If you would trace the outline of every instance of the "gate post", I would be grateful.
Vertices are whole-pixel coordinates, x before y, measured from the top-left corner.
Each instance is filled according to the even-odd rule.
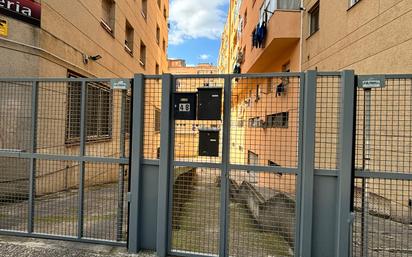
[[[171,97],[173,82],[173,78],[171,74],[164,74],[162,77],[162,92],[161,115],[160,161],[159,172],[159,182],[158,186],[159,190],[158,195],[157,234],[157,241],[156,249],[158,257],[166,257],[168,250],[168,232],[169,224],[168,226],[169,219],[168,215],[169,209],[169,185],[171,161],[171,147],[172,149],[171,138],[172,133],[171,130],[172,125],[171,106],[172,106]]]
[[[304,109],[304,126],[303,143],[302,176],[302,183],[301,200],[302,208],[300,226],[301,224],[300,237],[300,252],[299,256],[304,257],[310,257],[312,254],[312,234],[313,212],[314,179],[315,140],[316,122],[316,95],[317,73],[316,71],[308,71],[305,78]]]
[[[337,226],[336,257],[345,257],[350,256],[350,227],[352,222],[351,211],[351,198],[352,176],[354,160],[354,135],[355,131],[354,127],[355,121],[355,100],[356,89],[354,71],[343,71],[341,74],[341,89],[340,126],[339,163],[338,192],[337,207],[338,221]]]
[[[130,168],[130,187],[129,210],[128,249],[129,253],[137,253],[140,249],[140,219],[139,215],[140,211],[140,203],[141,163],[143,152],[143,138],[144,104],[144,93],[145,91],[144,78],[142,74],[135,74],[132,92],[132,96],[131,127],[131,135],[130,139],[131,148],[130,161],[131,159]]]

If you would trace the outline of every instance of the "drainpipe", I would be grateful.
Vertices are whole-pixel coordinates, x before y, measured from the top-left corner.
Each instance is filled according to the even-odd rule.
[[[229,11],[228,28],[228,54],[227,59],[228,59],[227,64],[228,70],[227,68],[227,72],[229,75],[231,69],[230,65],[231,61],[231,41],[232,19],[232,0],[230,0],[229,7]]]
[[[303,0],[301,0],[300,8],[301,12],[301,23],[300,27],[301,31],[300,38],[300,48],[299,67],[299,71],[302,71],[302,67],[303,49],[303,22],[304,12],[305,10]]]

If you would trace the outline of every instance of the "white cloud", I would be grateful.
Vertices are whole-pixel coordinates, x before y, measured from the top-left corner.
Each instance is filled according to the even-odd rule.
[[[201,54],[199,57],[199,59],[203,60],[207,60],[211,58],[211,56],[207,54]]]
[[[173,45],[177,45],[182,43],[188,39],[204,38],[213,39],[219,39],[223,30],[226,18],[226,13],[221,9],[229,0],[172,0],[170,7],[170,14],[171,30],[169,36],[169,42]]]

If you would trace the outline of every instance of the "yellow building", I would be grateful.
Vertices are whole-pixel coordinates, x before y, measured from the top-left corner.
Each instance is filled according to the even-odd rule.
[[[376,1],[354,0],[350,1],[330,0],[325,1],[305,0],[304,5],[306,9],[303,20],[303,35],[302,70],[314,69],[323,70],[333,70],[354,69],[358,74],[383,73],[411,73],[412,69],[412,34],[411,30],[412,22],[412,2],[407,0],[382,0]]]
[[[132,78],[136,73],[159,74],[168,70],[166,56],[168,36],[168,20],[169,1],[128,0],[70,1],[45,0],[41,1],[20,0],[19,10],[26,13],[15,14],[17,6],[0,2],[0,18],[2,25],[2,33],[0,37],[0,77],[42,77],[64,78],[82,77],[111,78],[115,77]],[[54,83],[40,82],[38,88],[38,104],[36,150],[38,154],[65,155],[79,155],[80,141],[80,94],[81,83],[58,82]],[[87,83],[87,131],[86,156],[120,157],[120,144],[121,130],[120,121],[122,94],[120,90],[111,90],[110,82]],[[27,83],[3,82],[0,86],[0,149],[15,149],[20,152],[30,150],[31,124],[31,89]],[[36,162],[36,195],[40,195],[78,187],[80,170],[78,161],[42,161]],[[3,158],[0,162],[0,170],[3,175],[0,183],[10,180],[25,198],[28,194],[28,161]],[[85,185],[114,182],[119,179],[119,167],[115,165],[103,165],[88,163],[85,168]],[[124,116],[130,114],[130,96],[126,96]],[[127,136],[125,153],[129,150]],[[127,131],[129,118],[125,117]],[[8,33],[3,33],[6,26]]]
[[[377,1],[357,0],[350,1],[332,0],[303,0],[303,10],[301,10],[299,1],[267,0],[242,1],[239,17],[242,27],[239,45],[242,50],[240,54],[234,49],[227,55],[230,38],[229,34],[231,23],[227,22],[222,41],[222,49],[227,50],[220,53],[223,59],[230,55],[239,55],[240,73],[304,71],[308,70],[335,71],[353,69],[358,74],[393,74],[412,73],[412,34],[410,28],[412,24],[412,2],[407,0],[381,0]],[[267,121],[267,115],[287,112],[294,109],[293,104],[297,101],[298,91],[288,90],[284,96],[271,98],[269,93],[278,82],[238,79],[234,92],[239,104],[234,107],[232,118],[252,124],[238,129],[240,149],[244,151],[239,160],[245,162],[251,159],[265,166],[267,160],[273,161],[282,166],[287,164],[275,161],[279,154],[274,152],[275,146],[265,147],[265,143],[247,142],[253,132],[253,139],[260,138],[268,139],[274,136],[285,138],[284,134],[291,133],[292,126],[283,131],[276,131],[274,135],[270,135],[267,128],[261,128],[261,132],[254,128]],[[384,182],[379,186],[372,183],[370,187],[372,191],[407,207],[410,196],[410,184],[399,182]],[[392,93],[399,96],[400,105],[396,105],[394,97],[381,98],[387,103],[374,103],[372,108],[377,109],[384,105],[397,107],[388,107],[385,113],[388,121],[397,115],[403,115],[410,110],[404,103],[403,93],[392,86]],[[391,145],[375,145],[381,149],[375,152],[375,158],[384,160],[387,148],[407,147],[402,140],[390,140],[374,135],[374,142],[391,141]],[[410,157],[399,151],[399,156],[390,161],[386,161],[387,171],[410,172],[399,166]],[[332,160],[331,156],[336,156],[336,138],[332,136],[325,136],[330,146],[316,158],[319,160]],[[266,34],[263,42],[259,42],[257,48],[252,35],[257,26],[261,26],[266,21]],[[338,110],[338,101],[334,105],[326,99],[319,99],[319,105],[326,110]],[[330,111],[329,114],[320,113],[317,119],[322,120],[332,117],[337,118],[337,114]],[[338,90],[328,90],[329,99],[337,96]],[[382,167],[384,161],[375,161],[375,169]],[[332,132],[326,126],[320,133],[327,135]],[[340,83],[336,79],[322,84],[333,83],[338,87]],[[327,168],[335,168],[336,163],[330,161]],[[409,125],[405,123],[398,123],[408,131]],[[228,69],[222,60],[220,70]],[[288,104],[279,108],[281,100]],[[295,144],[285,140],[284,144]],[[377,119],[379,114],[371,113]],[[399,192],[395,194],[391,186]],[[395,207],[404,212],[403,207]],[[412,136],[405,133],[406,138]],[[296,79],[291,85],[297,84]]]
[[[69,72],[87,77],[132,77],[134,73],[159,74],[167,70],[167,61],[166,54],[168,38],[168,22],[169,0],[154,1],[142,0],[122,0],[118,1],[108,0],[89,1],[85,0],[75,1],[44,0],[37,4],[33,4],[32,0],[24,0],[19,3],[32,8],[33,16],[38,12],[39,19],[34,23],[28,23],[24,15],[18,15],[11,18],[8,14],[11,10],[7,9],[8,5],[0,6],[0,19],[6,22],[8,27],[8,35],[0,35],[0,56],[10,61],[0,63],[0,77],[66,77]]]

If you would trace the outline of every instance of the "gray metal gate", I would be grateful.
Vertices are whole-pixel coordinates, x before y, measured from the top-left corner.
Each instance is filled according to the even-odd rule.
[[[62,239],[120,245],[126,245],[128,211],[126,194],[128,190],[130,107],[131,89],[126,86],[122,89],[113,89],[109,79],[92,79],[71,78],[67,79],[0,79],[0,234]]]
[[[167,237],[168,254],[183,256],[292,256],[297,254],[299,230],[301,176],[302,172],[303,94],[305,78],[303,73],[278,74],[251,75],[178,75],[167,77],[166,87],[171,88],[171,110],[177,107],[176,97],[177,93],[185,93],[184,97],[193,97],[189,93],[198,93],[197,119],[184,120],[175,117],[174,110],[162,123],[171,124],[170,128],[163,126],[161,146],[168,150],[162,152],[160,165],[166,165],[170,173],[168,178],[169,188],[168,196]],[[220,91],[223,98],[213,102],[213,97],[217,97]],[[207,107],[212,102],[217,105]],[[170,135],[163,135],[167,130]],[[166,155],[171,159],[168,163]]]
[[[326,73],[310,72],[303,73],[245,74],[217,75],[170,75],[154,76],[136,75],[135,80],[133,118],[132,166],[132,180],[130,209],[129,250],[134,253],[140,249],[156,249],[158,256],[266,256],[348,256],[350,241],[350,203],[354,117],[354,73],[350,71]]]
[[[305,73],[207,75],[189,75],[135,76],[132,89],[128,87],[129,80],[114,81],[107,79],[0,79],[0,234],[17,235],[122,245],[128,244],[130,253],[142,249],[155,249],[160,257],[170,254],[177,256],[340,256],[411,256],[412,190],[411,162],[412,156],[412,75],[356,76],[353,71],[327,72],[309,71]]]
[[[354,209],[356,214],[353,237],[353,256],[369,257],[374,256],[412,256],[412,166],[412,75],[383,75],[371,77],[377,81],[382,81],[381,87],[367,88],[357,88],[357,104],[356,179],[354,185]],[[360,86],[363,78],[359,76]]]

